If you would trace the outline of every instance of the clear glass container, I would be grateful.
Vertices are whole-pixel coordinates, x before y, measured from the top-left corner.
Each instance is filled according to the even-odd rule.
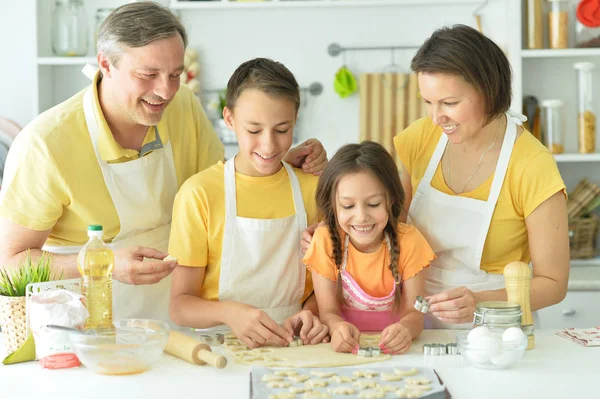
[[[508,328],[513,327],[521,327],[521,321],[522,313],[520,305],[502,301],[491,301],[487,302],[481,302],[476,305],[474,316],[473,326],[487,326],[491,331],[498,330],[503,331]]]
[[[527,48],[532,49],[539,49],[543,48],[543,0],[526,0],[527,40]]]
[[[596,47],[600,47],[600,14],[597,8],[599,4],[586,0],[582,0],[577,3],[575,15],[575,37],[576,47],[585,48]]]
[[[114,9],[112,8],[101,8],[96,10],[95,17],[94,43],[95,48],[97,49],[97,43],[99,30],[103,22]]]
[[[52,45],[53,53],[58,56],[82,56],[87,55],[88,47],[88,20],[83,5],[83,0],[56,0],[53,17],[52,36]]]
[[[577,107],[578,129],[578,151],[581,153],[591,153],[595,152],[596,131],[596,118],[595,114],[596,110],[594,99],[593,86],[593,71],[595,64],[591,62],[580,62],[573,65],[577,73],[577,91],[578,103]]]
[[[556,99],[549,99],[547,100],[542,100],[540,104],[541,108],[541,117],[542,121],[541,125],[542,129],[541,135],[543,144],[547,146],[551,153],[556,154],[560,154],[564,152],[565,125],[564,110],[564,101]]]
[[[569,0],[547,0],[548,5],[547,9],[548,27],[548,32],[549,48],[554,49],[561,49],[568,48],[569,42],[569,18],[571,4]]]

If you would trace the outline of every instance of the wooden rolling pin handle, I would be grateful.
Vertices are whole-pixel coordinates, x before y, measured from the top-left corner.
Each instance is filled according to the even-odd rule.
[[[172,355],[194,364],[201,365],[208,364],[218,368],[223,368],[226,366],[227,362],[226,358],[220,355],[213,354],[209,346],[196,340],[191,337],[176,331],[170,331],[168,341],[165,350],[168,353]]]

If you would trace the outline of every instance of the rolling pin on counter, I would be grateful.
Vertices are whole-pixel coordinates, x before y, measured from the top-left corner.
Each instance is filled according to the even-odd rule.
[[[200,365],[208,364],[219,369],[225,368],[227,364],[227,360],[224,356],[213,353],[209,345],[203,343],[191,337],[176,331],[170,330],[169,337],[165,350],[167,353],[193,364]]]

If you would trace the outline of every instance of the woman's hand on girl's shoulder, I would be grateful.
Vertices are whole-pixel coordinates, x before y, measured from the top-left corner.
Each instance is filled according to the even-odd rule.
[[[332,327],[331,336],[331,342],[333,350],[337,352],[343,352],[356,354],[360,346],[360,332],[357,327],[350,323],[346,322],[341,322]]]
[[[314,315],[311,311],[305,309],[290,317],[283,322],[283,327],[287,332],[293,336],[299,336],[305,345],[312,345],[320,343],[325,343],[329,342],[329,330],[327,326],[320,321],[318,317]]]

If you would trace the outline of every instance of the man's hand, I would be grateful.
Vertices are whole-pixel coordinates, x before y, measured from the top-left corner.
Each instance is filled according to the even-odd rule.
[[[318,317],[314,316],[310,310],[303,310],[285,320],[283,324],[284,329],[291,335],[299,336],[305,345],[312,345],[324,342],[329,342],[328,329],[326,325],[322,324]]]
[[[113,272],[113,278],[123,283],[137,285],[157,283],[170,274],[177,265],[177,261],[163,261],[168,255],[154,249],[140,246],[134,246],[115,251],[115,266]],[[156,262],[144,262],[145,258],[159,260]]]
[[[267,344],[278,346],[287,346],[293,339],[293,335],[286,331],[283,327],[279,325],[263,311],[242,303],[231,303],[231,307],[227,309],[228,315],[226,324],[228,325],[237,337],[249,347],[254,349]]]
[[[284,159],[287,162],[297,168],[302,168],[305,173],[311,173],[316,176],[320,176],[327,165],[328,161],[327,158],[327,154],[321,142],[316,139],[308,139],[303,143],[289,150]]]

